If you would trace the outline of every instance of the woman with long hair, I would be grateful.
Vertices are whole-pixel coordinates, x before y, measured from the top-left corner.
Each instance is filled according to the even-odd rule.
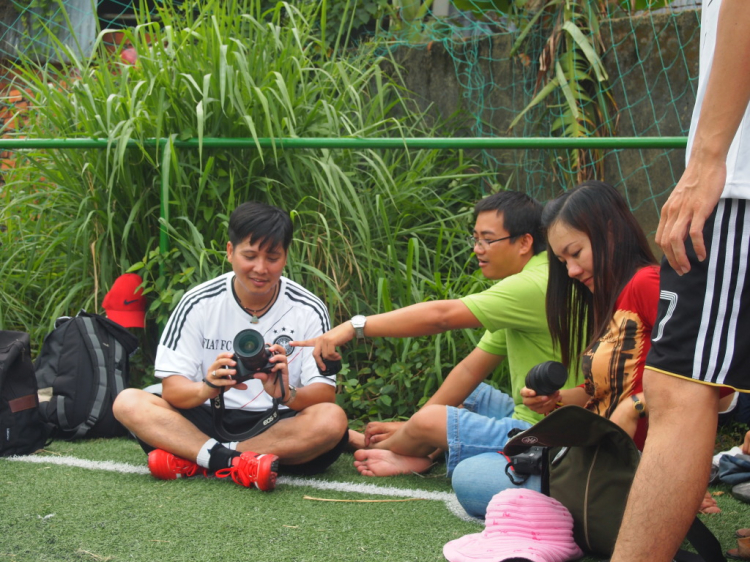
[[[583,386],[546,397],[538,397],[530,389],[524,392],[526,405],[539,412],[547,413],[561,404],[581,405],[623,426],[642,449],[646,426],[646,410],[642,393],[642,377],[659,299],[659,273],[656,260],[644,234],[623,197],[611,186],[601,181],[588,181],[550,202],[544,209],[543,222],[547,235],[550,264],[546,310],[553,342],[560,347],[563,364],[569,369],[581,365],[585,381]]]

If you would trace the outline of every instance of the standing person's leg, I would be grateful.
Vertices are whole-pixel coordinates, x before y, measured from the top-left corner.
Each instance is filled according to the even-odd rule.
[[[689,237],[684,243],[691,271],[679,276],[665,258],[661,264],[660,299],[644,376],[645,403],[649,413],[649,428],[643,455],[629,498],[612,561],[626,562],[671,560],[700,506],[709,479],[715,434],[718,418],[719,386],[748,389],[750,367],[750,347],[744,326],[750,313],[750,286],[747,242],[750,229],[750,207],[745,200],[722,199],[706,222],[703,233],[707,254],[705,261],[698,260]]]
[[[644,374],[644,388],[649,410],[649,431],[642,457],[629,497],[612,562],[671,561],[682,542],[701,504],[709,478],[718,416],[718,388],[647,370]]]

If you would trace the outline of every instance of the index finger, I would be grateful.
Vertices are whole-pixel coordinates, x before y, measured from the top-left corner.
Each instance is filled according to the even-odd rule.
[[[315,346],[317,342],[317,338],[312,338],[312,339],[296,341],[292,341],[288,344],[292,347],[313,347]]]

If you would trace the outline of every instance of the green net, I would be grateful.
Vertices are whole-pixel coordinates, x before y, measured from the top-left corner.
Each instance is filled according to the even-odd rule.
[[[589,0],[542,4],[526,1],[523,9],[504,6],[500,0],[477,2],[455,0],[465,11],[452,4],[436,15],[390,33],[391,54],[404,69],[403,80],[418,96],[422,109],[444,120],[459,108],[458,119],[466,136],[517,137],[641,137],[684,136],[688,133],[697,84],[700,32],[700,5],[692,0],[652,3],[649,10],[632,10],[633,6]],[[684,169],[685,150],[619,149],[606,151],[586,150],[539,150],[483,151],[480,156],[485,168],[497,172],[496,183],[529,193],[543,201],[587,178],[603,179],[622,189],[647,233],[655,233],[659,209]]]
[[[416,0],[360,0],[348,2],[329,0],[328,38],[351,23],[357,31],[349,38],[384,40],[382,49],[398,63],[400,78],[415,95],[422,110],[440,120],[450,121],[465,136],[488,137],[504,136],[517,137],[678,136],[687,135],[697,83],[700,7],[696,0],[625,0],[621,2],[598,0],[516,0],[435,0],[422,3]],[[501,185],[527,192],[543,201],[587,178],[601,178],[623,189],[646,232],[654,233],[660,206],[684,169],[684,150],[649,149],[583,150],[527,150],[484,150],[477,155],[482,167],[496,174],[487,191]],[[135,23],[133,2],[110,0],[0,0],[0,58],[11,61],[21,52],[54,58],[47,29],[79,56],[88,56],[99,30],[124,28]],[[8,95],[0,100],[0,109],[8,116],[13,100]],[[135,4],[153,11],[153,1]]]

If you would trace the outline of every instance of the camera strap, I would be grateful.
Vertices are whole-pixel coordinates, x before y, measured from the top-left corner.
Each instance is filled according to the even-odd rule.
[[[282,403],[286,395],[286,390],[282,383],[281,388],[282,398],[273,398],[271,412],[252,427],[244,432],[234,433],[225,428],[223,418],[225,410],[224,393],[225,388],[223,386],[217,396],[211,400],[211,409],[215,434],[224,442],[240,441],[244,441],[253,437],[265,431],[279,420],[278,406]],[[281,378],[281,373],[277,373],[275,383],[278,384]]]

